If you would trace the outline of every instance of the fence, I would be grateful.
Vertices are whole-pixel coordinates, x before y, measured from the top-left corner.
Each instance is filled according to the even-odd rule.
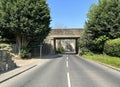
[[[44,43],[43,45],[42,43],[42,55],[47,55],[52,53],[52,46],[49,44]],[[40,56],[40,46],[36,46],[36,48],[35,46],[31,52],[32,56]]]
[[[43,43],[42,46],[42,55],[45,55],[53,53],[53,49],[51,45],[46,43]],[[29,52],[32,54],[30,55],[35,57],[40,56],[40,46],[39,45],[31,48],[33,49]],[[12,45],[13,52],[14,54],[18,54],[18,46],[15,44]]]

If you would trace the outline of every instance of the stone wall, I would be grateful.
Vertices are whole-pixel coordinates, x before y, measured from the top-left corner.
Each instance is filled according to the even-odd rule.
[[[57,41],[54,40],[61,39],[74,39],[75,40],[81,37],[81,36],[84,31],[84,29],[78,28],[72,28],[74,29],[70,28],[72,29],[69,28],[67,29],[52,29],[51,31],[44,41],[46,43],[51,45],[51,49],[50,52],[52,54],[54,54],[56,49],[54,48],[56,48],[55,45],[57,45]],[[72,44],[75,49],[78,47],[76,46],[75,48],[75,45],[77,45],[75,41],[75,44]],[[77,51],[77,50],[76,49],[76,51]]]
[[[4,50],[0,50],[0,73],[10,70],[16,68],[16,64],[14,62],[11,58],[10,54],[8,53],[6,53],[8,52]]]
[[[80,36],[81,32],[85,31],[83,30],[85,29],[79,29],[76,28],[72,29],[52,29],[49,35],[53,37],[55,35],[72,35],[73,37],[77,35]]]

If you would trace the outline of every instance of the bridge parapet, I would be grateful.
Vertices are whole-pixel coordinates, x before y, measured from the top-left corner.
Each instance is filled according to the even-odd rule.
[[[52,29],[51,31],[45,40],[45,43],[47,43],[51,45],[52,47],[51,48],[52,52],[51,50],[50,52],[55,53],[53,52],[52,51],[55,51],[56,47],[56,43],[57,45],[56,40],[57,39],[75,39],[76,41],[76,45],[75,43],[76,47],[77,50],[77,39],[80,38],[81,35],[84,30],[85,29],[78,29],[74,28],[76,29]]]
[[[51,36],[52,35],[80,35],[80,33],[84,30],[82,29],[52,29],[49,35]]]

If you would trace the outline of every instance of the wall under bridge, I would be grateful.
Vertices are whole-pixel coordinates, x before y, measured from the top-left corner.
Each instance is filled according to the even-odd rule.
[[[74,41],[74,45],[72,41],[71,44],[75,50],[75,53],[78,53],[78,43],[77,42],[81,35],[84,30],[84,29],[75,28],[71,29],[70,28],[68,29],[52,29],[51,31],[44,41],[44,42],[50,46],[52,46],[50,48],[46,48],[46,50],[49,49],[49,54],[54,54],[58,46],[58,42],[60,42],[57,40],[67,40],[65,39],[69,40],[67,39]],[[63,45],[65,45],[64,43]],[[44,50],[44,47],[43,48]]]

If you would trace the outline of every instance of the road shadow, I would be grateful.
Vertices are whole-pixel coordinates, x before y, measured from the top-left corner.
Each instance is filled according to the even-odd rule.
[[[41,57],[33,57],[36,59],[51,59],[62,58],[63,56],[63,54],[56,54],[52,55],[45,55],[40,58]]]
[[[76,55],[76,53],[62,53],[65,55]]]
[[[61,58],[65,55],[76,55],[76,53],[71,53],[73,52],[69,53],[71,52],[65,52],[60,54],[56,54],[44,55],[40,57],[42,58],[39,57],[41,56],[33,56],[32,58],[34,59],[52,59]]]

